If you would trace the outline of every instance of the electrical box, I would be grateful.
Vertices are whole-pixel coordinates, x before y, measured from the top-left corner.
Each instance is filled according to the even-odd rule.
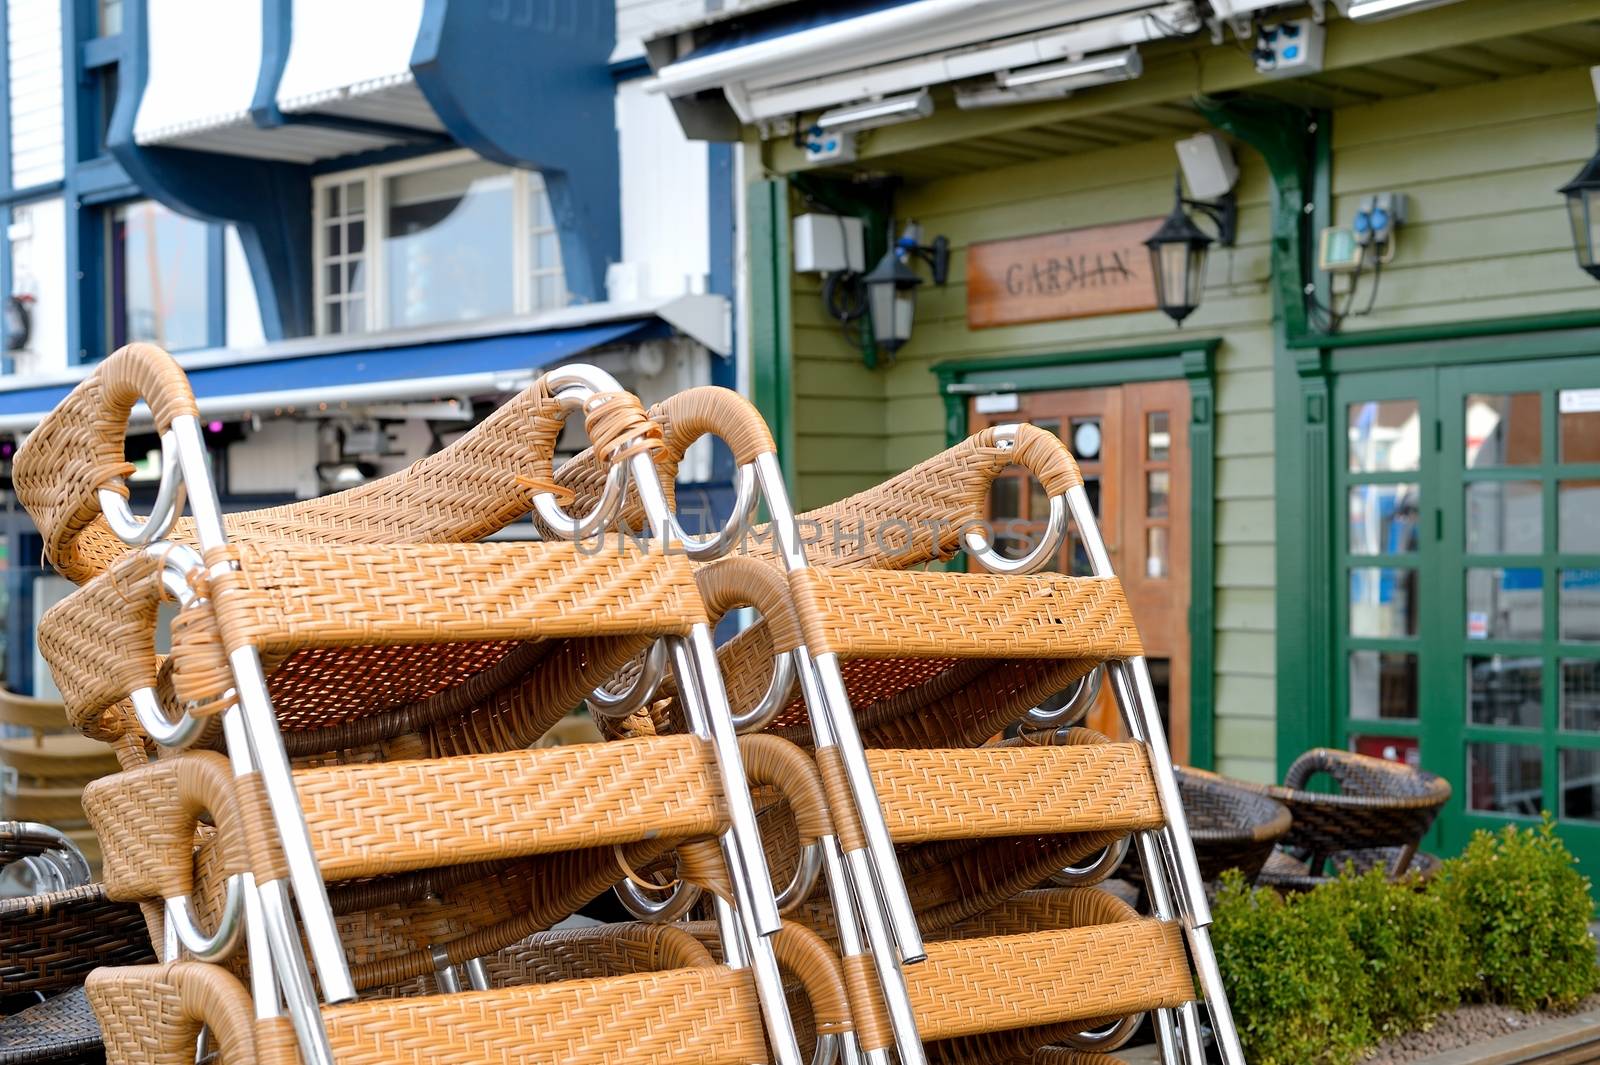
[[[1322,230],[1319,241],[1318,266],[1320,271],[1332,274],[1354,273],[1361,263],[1362,251],[1350,226],[1331,226]]]
[[[864,226],[861,218],[823,213],[806,213],[793,218],[794,270],[799,273],[831,273],[840,271],[865,272]]]
[[[1326,32],[1324,26],[1310,19],[1294,19],[1271,25],[1262,25],[1257,32],[1254,55],[1257,72],[1268,77],[1292,77],[1321,71],[1323,66]]]
[[[847,163],[856,160],[856,135],[850,131],[825,131],[814,128],[807,132],[805,143],[805,157],[807,162],[812,164],[833,163]]]
[[[1215,133],[1203,132],[1176,142],[1176,149],[1186,185],[1191,198],[1202,201],[1216,201],[1225,196],[1237,183],[1239,171],[1235,157],[1228,143]]]

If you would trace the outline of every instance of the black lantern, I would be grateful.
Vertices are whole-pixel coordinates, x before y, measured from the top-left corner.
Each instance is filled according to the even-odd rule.
[[[1229,246],[1233,243],[1236,219],[1236,205],[1231,193],[1224,199],[1216,203],[1188,200],[1182,194],[1181,173],[1177,181],[1174,208],[1154,234],[1145,241],[1150,253],[1158,306],[1179,325],[1197,309],[1201,301],[1209,249],[1214,242]],[[1197,227],[1185,209],[1192,207],[1208,217],[1218,226],[1218,235],[1215,239]]]
[[[948,272],[948,240],[942,236],[936,238],[931,246],[920,245],[921,231],[915,222],[907,226],[904,234],[863,279],[867,294],[867,305],[874,339],[877,349],[893,356],[909,339],[914,322],[916,291],[923,279],[911,268],[910,259],[919,257],[929,264],[934,285],[944,285]]]
[[[1600,234],[1600,151],[1583,166],[1576,176],[1559,190],[1566,198],[1575,250],[1579,266],[1593,277],[1600,280]]]

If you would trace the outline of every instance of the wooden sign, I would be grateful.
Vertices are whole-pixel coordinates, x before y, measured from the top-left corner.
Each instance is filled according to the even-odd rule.
[[[1092,316],[1156,309],[1157,300],[1149,253],[1143,242],[1162,224],[1159,217],[1144,220],[1078,229],[971,245],[967,254],[967,320],[971,328]]]

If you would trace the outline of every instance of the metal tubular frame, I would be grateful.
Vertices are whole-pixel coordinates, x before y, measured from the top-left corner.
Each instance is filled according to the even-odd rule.
[[[1211,1019],[1223,1065],[1244,1065],[1244,1055],[1209,935],[1211,915],[1147,665],[1142,655],[1109,664],[1108,676],[1130,737],[1147,746],[1165,824],[1159,831],[1138,833],[1138,844],[1153,907],[1158,917],[1176,917],[1181,921]],[[1095,577],[1116,576],[1086,491],[1080,484],[1064,493]],[[1158,1014],[1157,1026],[1164,1053],[1169,1049],[1198,1063],[1199,1024],[1194,1002],[1180,1009],[1176,1033],[1170,1029],[1171,1020]]]
[[[710,742],[727,805],[729,825],[717,838],[735,895],[732,907],[719,900],[716,910],[730,966],[738,957],[751,972],[776,1065],[802,1065],[776,958],[769,939],[782,926],[734,727],[709,628],[703,622],[694,624],[687,635],[663,638],[690,732]],[[612,470],[623,469],[634,483],[652,534],[666,551],[683,550],[693,555],[706,545],[692,546],[673,516],[658,482],[652,453],[640,452]],[[546,380],[551,392],[569,415],[601,393],[623,391],[611,375],[592,366],[573,364],[547,372]],[[533,502],[541,515],[562,513],[551,493],[540,493]],[[568,520],[550,525],[560,534],[577,523]]]
[[[843,915],[853,909],[865,930],[902,1065],[926,1065],[926,1058],[899,963],[925,958],[920,932],[866,763],[864,750],[835,656],[812,656],[803,645],[791,653],[792,670],[809,708],[815,744],[840,749],[856,810],[869,842],[866,849],[844,855],[835,840],[821,852],[836,906],[842,898],[853,897],[855,905],[839,911],[841,930],[848,924]],[[630,460],[630,474],[655,536],[666,550],[681,548],[696,559],[713,559],[738,543],[753,513],[758,494],[745,488],[750,484],[767,503],[774,535],[787,571],[808,567],[795,514],[774,452],[762,452],[738,469],[738,497],[727,521],[717,536],[696,542],[687,537],[666,503],[651,456],[639,453]],[[764,725],[779,710],[792,681],[776,661],[772,681],[758,706],[730,719],[738,731],[752,731]],[[616,388],[603,373],[569,374],[565,366],[548,374],[553,395],[580,384],[589,394]],[[714,673],[717,661],[707,632],[696,643],[704,648],[704,661]],[[860,1052],[852,1040],[841,1052],[876,1061],[887,1052]],[[852,932],[850,945],[843,943],[846,955],[862,952],[859,936]],[[692,694],[683,689],[683,705],[693,727]],[[552,495],[539,511],[541,518],[554,507]]]
[[[48,841],[53,845],[42,854],[25,857],[20,862],[37,880],[55,887],[41,886],[40,890],[62,890],[87,884],[92,880],[92,871],[86,858],[76,843],[62,831],[44,823],[15,821],[10,823],[17,835]]]
[[[237,942],[239,910],[243,908],[243,930],[252,958],[252,990],[256,1017],[276,1017],[285,1002],[301,1049],[309,1065],[331,1065],[332,1059],[301,941],[301,924],[312,949],[324,998],[331,1002],[354,999],[354,988],[293,783],[258,657],[250,647],[230,655],[236,701],[222,716],[228,756],[236,777],[259,771],[266,786],[275,827],[290,870],[299,914],[283,882],[259,884],[249,872],[230,880],[223,918],[216,933],[207,937],[182,917],[188,905],[170,900],[165,950],[175,958],[180,947],[189,947],[207,959],[225,957]],[[193,515],[201,552],[226,544],[226,533],[197,417],[180,414],[162,435],[163,467],[155,505],[147,519],[135,518],[121,493],[102,487],[97,496],[111,528],[131,547],[142,547],[161,560],[163,587],[185,607],[195,599],[190,578],[204,570],[203,556],[187,546],[156,541],[171,528],[185,499]],[[187,712],[176,723],[166,719],[151,689],[131,693],[139,720],[159,744],[181,747],[193,742],[205,723]]]

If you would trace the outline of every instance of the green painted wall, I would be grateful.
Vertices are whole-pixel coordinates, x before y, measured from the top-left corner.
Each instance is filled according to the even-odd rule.
[[[1363,194],[1394,189],[1410,194],[1410,221],[1401,231],[1396,262],[1384,270],[1375,314],[1348,322],[1346,331],[1597,307],[1596,284],[1576,268],[1567,219],[1557,188],[1570,179],[1595,150],[1596,103],[1587,67],[1571,68],[1339,110],[1332,127],[1334,218],[1348,224]]]
[[[1052,353],[1195,336],[1226,338],[1217,355],[1217,769],[1246,778],[1267,780],[1273,772],[1274,673],[1270,331],[1267,283],[1268,182],[1263,166],[1244,160],[1239,246],[1213,255],[1205,304],[1180,334],[1166,317],[1155,312],[969,331],[965,323],[965,249],[971,242],[1164,215],[1170,209],[1174,160],[1170,141],[1162,141],[1039,162],[903,187],[896,197],[896,214],[922,222],[928,235],[944,234],[953,244],[951,279],[944,289],[921,289],[915,334],[892,368],[868,372],[823,312],[814,279],[797,277],[793,288],[798,491],[804,506],[816,505],[878,481],[944,448],[943,409],[931,363],[958,357]]]
[[[1268,279],[1269,181],[1259,158],[1241,148],[1239,246],[1213,252],[1205,302],[1181,332],[1156,312],[972,331],[965,324],[965,248],[972,242],[1162,215],[1171,206],[1172,137],[1149,142],[906,185],[897,192],[894,212],[950,239],[954,251],[950,284],[921,290],[915,337],[892,367],[871,371],[823,310],[815,277],[792,280],[797,492],[804,506],[814,506],[876,482],[944,446],[943,410],[931,364],[947,359],[1100,349],[1185,336],[1224,338],[1217,355],[1215,624],[1216,766],[1221,772],[1259,781],[1274,777],[1276,713],[1327,714],[1326,707],[1278,708],[1275,660],[1273,376]],[[1347,322],[1345,332],[1596,308],[1595,284],[1575,268],[1558,188],[1594,150],[1595,103],[1586,67],[1576,67],[1340,109],[1333,115],[1333,217],[1348,223],[1362,194],[1387,190],[1407,192],[1411,203],[1396,262],[1385,269],[1374,314]],[[791,211],[806,209],[791,196]]]

